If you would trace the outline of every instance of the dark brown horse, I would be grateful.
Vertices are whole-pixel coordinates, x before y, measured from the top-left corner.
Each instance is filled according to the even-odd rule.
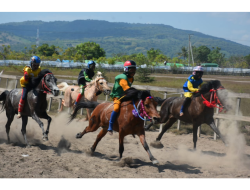
[[[157,164],[158,162],[152,155],[147,144],[145,137],[144,124],[143,120],[138,117],[134,116],[137,105],[141,101],[140,105],[143,105],[144,109],[147,114],[153,121],[158,120],[160,116],[157,112],[156,108],[157,102],[152,98],[147,98],[151,96],[149,91],[139,91],[133,88],[129,88],[126,93],[126,97],[122,101],[120,111],[117,117],[117,119],[113,126],[113,130],[119,132],[119,148],[120,158],[122,158],[122,154],[124,149],[123,141],[125,136],[131,134],[134,136],[135,134],[139,136],[141,142],[144,148],[148,152],[149,157],[153,164]],[[78,104],[73,113],[70,120],[71,122],[75,118],[78,110],[82,108],[95,108],[89,120],[89,126],[86,127],[83,132],[77,134],[76,138],[81,138],[85,134],[89,132],[95,132],[100,126],[102,129],[98,135],[96,140],[92,147],[91,146],[91,151],[94,152],[99,141],[106,135],[109,124],[110,117],[112,112],[114,108],[112,103],[104,103],[100,104],[96,102],[83,102]]]
[[[229,108],[230,106],[226,104],[227,97],[228,93],[226,89],[221,85],[220,81],[216,80],[212,80],[204,84],[201,88],[198,93],[194,93],[191,101],[190,105],[186,106],[183,116],[180,116],[180,110],[182,105],[185,98],[177,97],[172,97],[168,98],[164,101],[157,97],[157,102],[160,103],[162,102],[160,114],[161,118],[159,123],[165,123],[160,133],[156,139],[156,142],[161,140],[163,135],[178,119],[187,123],[193,123],[193,135],[194,149],[196,149],[197,135],[197,130],[200,125],[205,123],[209,125],[212,129],[222,140],[226,145],[225,139],[222,135],[219,130],[215,125],[213,117],[214,113],[214,107],[208,107],[203,103],[206,99],[209,101],[205,103],[209,106],[211,100],[214,105],[219,104],[221,109],[225,108]],[[145,126],[145,130],[148,130],[154,123],[150,123],[149,125]],[[212,98],[210,101],[210,96]]]

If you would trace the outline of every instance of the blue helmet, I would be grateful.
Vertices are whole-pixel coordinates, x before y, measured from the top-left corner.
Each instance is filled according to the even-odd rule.
[[[30,63],[31,67],[33,65],[31,64],[36,64],[40,65],[41,60],[40,59],[38,56],[33,56],[32,58],[31,56]]]
[[[91,62],[90,60],[87,64],[87,66],[90,70],[90,65],[95,64],[93,65],[97,64],[95,62],[91,60]]]

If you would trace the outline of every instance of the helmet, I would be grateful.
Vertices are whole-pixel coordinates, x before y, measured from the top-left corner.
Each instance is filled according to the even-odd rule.
[[[90,65],[95,64],[93,65],[97,64],[93,61],[91,59],[87,64],[87,66],[90,70]]]
[[[129,60],[125,62],[124,65],[124,71],[127,72],[128,72],[129,68],[133,68],[132,67],[136,68],[136,63],[134,61],[130,60]]]
[[[30,63],[31,67],[33,63],[34,64],[40,65],[41,60],[40,59],[38,56],[33,56],[32,58],[31,56]]]
[[[203,75],[203,71],[204,71],[202,67],[201,66],[197,66],[193,68],[193,72],[192,75],[197,75],[197,73],[201,73],[199,74]]]

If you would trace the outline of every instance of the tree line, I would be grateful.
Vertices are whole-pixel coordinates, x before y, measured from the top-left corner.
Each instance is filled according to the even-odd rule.
[[[4,45],[0,46],[0,59],[7,60],[5,59],[14,60],[29,60],[32,55],[37,55],[43,60],[49,60],[54,61],[58,59],[62,61],[63,60],[72,60],[76,62],[83,62],[86,60],[95,60],[99,63],[107,63],[113,66],[117,62],[123,62],[127,60],[134,60],[139,65],[161,65],[164,63],[177,63],[188,64],[188,52],[187,48],[183,46],[180,51],[176,53],[176,57],[169,57],[163,53],[160,49],[156,49],[152,48],[147,51],[145,56],[143,53],[135,53],[128,55],[125,53],[120,53],[114,54],[110,57],[106,57],[106,53],[104,49],[100,47],[100,45],[94,42],[90,42],[81,43],[73,47],[69,47],[64,50],[61,47],[53,45],[43,44],[38,47],[32,44],[30,48],[24,47],[24,51],[12,51],[10,45]],[[202,46],[198,47],[192,46],[193,59],[196,66],[202,63],[217,63],[221,67],[249,68],[250,68],[250,54],[246,56],[232,56],[228,58],[225,58],[225,54],[221,53],[221,48],[218,47],[209,49],[207,46]]]

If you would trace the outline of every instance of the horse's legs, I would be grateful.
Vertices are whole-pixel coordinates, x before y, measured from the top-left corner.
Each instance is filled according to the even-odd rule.
[[[107,133],[107,128],[103,129],[102,127],[102,129],[99,134],[98,134],[95,142],[91,148],[91,151],[94,152],[96,148],[96,147],[99,142]]]
[[[227,146],[227,144],[225,140],[225,137],[221,134],[219,130],[216,126],[213,119],[214,118],[210,119],[207,123],[212,129],[221,139],[226,146]]]
[[[41,118],[47,119],[48,123],[46,131],[47,136],[48,135],[51,121],[52,121],[52,118],[45,112],[43,112],[41,116]]]
[[[193,137],[194,149],[196,149],[197,137],[197,133],[198,125],[193,124]]]
[[[175,118],[171,118],[169,119],[168,119],[166,123],[163,127],[162,130],[156,139],[156,141],[160,141],[164,133],[178,120]]]
[[[26,128],[28,121],[28,116],[22,116],[22,127],[21,131],[24,138],[24,139],[26,146],[28,146],[29,148],[29,146],[26,135]]]
[[[77,133],[76,138],[82,138],[83,135],[89,132],[93,132],[97,130],[100,126],[99,123],[100,123],[99,120],[94,119],[97,117],[93,116],[95,117],[91,117],[89,122],[89,126],[86,127],[83,132]]]
[[[142,133],[138,135],[143,146],[147,153],[148,153],[149,157],[153,164],[157,164],[160,162],[156,161],[158,160],[154,158],[150,151],[145,138],[145,132],[143,131],[144,132],[140,132]]]
[[[153,122],[149,123],[148,125],[144,126],[145,131],[146,130],[150,130],[149,129],[153,124]]]
[[[86,114],[85,121],[89,121],[88,120],[90,117],[90,110],[86,108]]]
[[[8,119],[6,125],[5,125],[8,141],[9,144],[10,142],[9,132],[10,130],[10,126],[14,118],[14,116],[15,114],[10,113],[6,111],[6,115]]]
[[[125,136],[121,130],[119,133],[119,148],[120,158],[122,158],[122,155],[124,151],[124,142],[123,144],[124,140],[124,136]]]
[[[48,140],[48,137],[44,130],[43,124],[44,125],[42,121],[41,123],[41,121],[38,116],[37,116],[35,112],[32,114],[32,119],[34,119],[39,125],[42,130],[43,134],[43,140]]]
[[[59,112],[63,111],[63,106],[65,106],[65,102],[64,99],[62,99],[61,106],[59,110]]]

